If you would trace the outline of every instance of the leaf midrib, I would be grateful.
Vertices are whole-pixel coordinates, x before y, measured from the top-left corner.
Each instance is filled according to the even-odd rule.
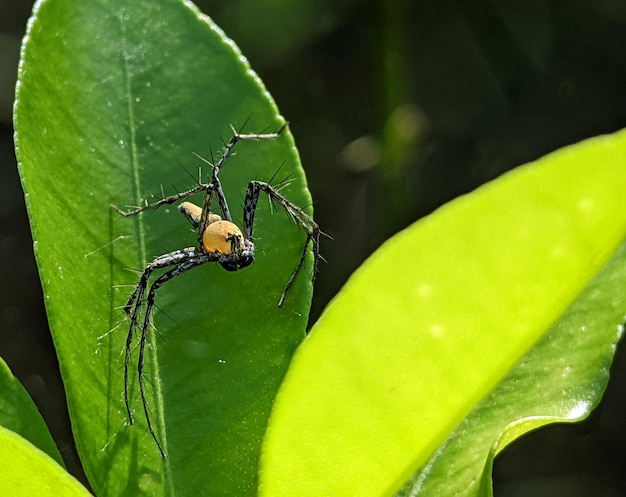
[[[135,122],[135,116],[133,108],[133,95],[131,81],[132,76],[129,66],[129,42],[122,14],[119,18],[123,51],[121,55],[122,59],[124,80],[124,90],[125,94],[129,127],[128,127],[132,177],[132,188],[134,196],[134,205],[141,206],[143,197],[141,185]],[[163,405],[162,384],[160,375],[156,340],[153,333],[149,333],[147,346],[154,373],[152,382],[153,387],[157,430],[160,441],[167,454],[168,442]],[[139,214],[136,218],[136,227],[140,265],[145,268],[147,264],[147,256],[145,230],[143,220],[143,215]],[[172,474],[172,467],[169,458],[162,458],[164,487],[168,489],[168,494],[172,496],[176,495]]]

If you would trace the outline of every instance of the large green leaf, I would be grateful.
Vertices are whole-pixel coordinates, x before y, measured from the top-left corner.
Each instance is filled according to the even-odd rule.
[[[283,121],[268,93],[232,42],[191,4],[176,0],[45,0],[37,4],[23,48],[15,113],[16,146],[50,324],[58,354],[79,452],[91,484],[98,495],[254,495],[260,444],[270,407],[293,350],[304,335],[310,301],[310,259],[280,310],[276,305],[299,256],[305,237],[286,215],[271,211],[268,202],[260,202],[255,232],[258,258],[253,266],[235,274],[212,264],[174,279],[159,290],[154,321],[159,333],[151,332],[146,369],[150,414],[169,457],[162,459],[146,428],[135,378],[131,373],[131,403],[138,424],[129,427],[122,398],[124,343],[129,326],[121,309],[139,276],[128,269],[142,269],[153,256],[198,243],[188,223],[172,206],[125,220],[111,210],[108,204],[135,205],[194,186],[200,165],[205,177],[211,168],[193,156],[194,151],[210,159],[231,136],[230,124],[250,132],[275,131]],[[291,134],[286,130],[277,141],[241,142],[220,175],[234,216],[239,219],[247,181],[269,179],[283,163],[278,179],[289,176],[293,182],[282,192],[297,205],[311,205]]]
[[[623,258],[616,258],[590,287],[590,282],[607,263],[626,237],[626,211],[623,207],[623,191],[626,184],[626,131],[558,151],[528,166],[516,170],[466,196],[453,201],[390,240],[358,270],[327,309],[296,354],[275,403],[264,446],[261,470],[261,496],[349,495],[394,495],[411,475],[430,462],[404,490],[429,495],[489,495],[491,454],[528,430],[554,420],[578,419],[586,415],[601,395],[626,305],[623,292],[626,282]],[[455,436],[442,446],[456,428]]]
[[[0,359],[0,425],[18,434],[46,453],[62,466],[63,460],[42,417],[30,396],[21,384],[13,375],[4,360]],[[0,451],[8,451],[7,447],[0,445]],[[0,479],[1,481],[3,472],[0,468]]]
[[[12,431],[0,426],[0,466],[1,470],[0,485],[0,495],[15,497],[55,497],[60,495],[67,497],[90,496],[91,494],[61,466],[46,454]]]
[[[493,496],[491,474],[493,459],[507,444],[522,435],[545,424],[557,422],[574,422],[585,418],[600,399],[609,378],[609,369],[616,343],[622,334],[622,326],[615,324],[623,321],[626,304],[624,293],[626,278],[626,248],[623,244],[617,254],[545,336],[523,356],[493,392],[478,404],[423,468],[416,472],[398,495],[407,496],[437,497],[442,495]]]

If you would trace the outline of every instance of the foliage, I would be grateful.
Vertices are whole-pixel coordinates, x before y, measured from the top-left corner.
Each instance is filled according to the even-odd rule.
[[[112,211],[108,204],[139,205],[161,195],[193,186],[199,165],[206,176],[211,167],[193,156],[194,151],[210,160],[231,133],[230,124],[254,132],[279,129],[282,121],[269,95],[236,48],[208,19],[178,0],[151,2],[49,0],[38,4],[24,44],[15,115],[16,145],[48,313],[66,389],[75,438],[86,473],[97,494],[170,494],[174,489],[185,494],[239,495],[253,492],[261,440],[273,398],[286,369],[290,355],[304,335],[311,295],[310,263],[291,290],[282,309],[276,305],[298,259],[305,236],[287,216],[271,212],[269,204],[260,201],[256,227],[258,257],[254,266],[232,275],[214,264],[177,278],[159,290],[155,326],[146,367],[152,416],[169,457],[163,461],[147,433],[133,374],[131,400],[138,426],[127,426],[122,395],[124,345],[128,324],[121,309],[138,278],[135,271],[156,255],[198,243],[187,221],[174,209],[163,208],[134,219],[124,219]],[[270,179],[280,167],[278,180],[288,176],[292,182],[282,192],[297,205],[308,206],[310,201],[291,135],[287,131],[276,141],[237,144],[236,156],[228,161],[221,176],[234,215],[239,216],[240,200],[250,179]]]
[[[407,478],[412,477],[400,495],[490,495],[492,457],[515,438],[549,422],[582,420],[600,399],[608,378],[608,370],[624,320],[626,269],[623,251],[611,259],[626,235],[626,216],[621,207],[621,188],[626,178],[622,162],[626,145],[626,131],[610,137],[600,137],[556,152],[457,199],[388,241],[356,272],[324,313],[296,354],[276,402],[266,438],[262,462],[262,495],[393,495]]]
[[[147,432],[134,381],[132,399],[138,425],[127,426],[122,395],[123,353],[128,323],[120,310],[138,277],[127,268],[141,269],[153,256],[196,243],[195,236],[175,209],[163,208],[134,219],[122,219],[109,209],[109,203],[136,205],[194,184],[196,166],[208,167],[191,152],[211,158],[233,125],[254,132],[277,129],[283,121],[268,93],[231,41],[191,4],[173,0],[108,1],[45,0],[37,4],[23,48],[15,113],[16,146],[50,324],[61,366],[79,453],[95,495],[394,495],[490,495],[490,467],[495,454],[516,437],[549,422],[584,418],[603,393],[623,314],[626,271],[618,250],[626,232],[626,215],[621,208],[621,189],[626,173],[620,162],[626,148],[624,132],[564,149],[453,202],[388,241],[354,276],[331,304],[288,365],[305,332],[311,293],[310,261],[281,310],[275,305],[299,255],[304,236],[286,217],[261,205],[257,228],[258,259],[253,267],[231,275],[218,267],[205,267],[169,282],[159,293],[147,367],[151,413],[169,457],[163,460]],[[291,134],[272,142],[241,143],[221,175],[233,212],[250,178],[269,179],[277,171],[293,180],[283,193],[300,206],[311,205]],[[50,467],[50,477],[69,482],[64,470],[10,431],[2,430],[1,458],[18,449],[30,463],[4,466],[7,481],[30,481],[33,468]],[[19,427],[20,407],[0,421],[58,460],[44,429],[32,436]],[[0,395],[6,399],[16,384],[8,372]],[[24,413],[34,407],[20,394]],[[39,495],[52,486],[42,481]]]

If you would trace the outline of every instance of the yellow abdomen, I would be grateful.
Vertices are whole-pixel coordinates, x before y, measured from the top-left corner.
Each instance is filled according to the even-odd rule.
[[[220,220],[208,225],[203,234],[203,250],[208,253],[220,253],[228,255],[232,255],[243,250],[243,235],[239,228],[230,221]]]

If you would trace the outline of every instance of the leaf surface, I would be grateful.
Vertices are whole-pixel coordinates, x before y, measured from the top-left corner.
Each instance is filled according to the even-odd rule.
[[[626,183],[626,132],[622,132],[562,149],[455,200],[386,242],[353,276],[327,309],[297,352],[276,401],[264,445],[261,470],[261,496],[356,495],[394,495],[414,473],[414,479],[404,490],[417,495],[437,475],[440,484],[423,495],[489,495],[491,452],[524,433],[550,421],[582,419],[598,401],[607,381],[607,371],[624,317],[626,276],[621,257],[607,265],[626,236],[626,211],[623,207],[623,188]],[[588,286],[603,267],[608,271]],[[542,396],[541,381],[551,386]],[[458,454],[445,453],[455,443]],[[476,488],[484,470],[483,488]]]
[[[214,161],[231,134],[230,125],[255,133],[276,131],[284,121],[268,93],[233,43],[191,4],[175,0],[105,1],[45,0],[37,4],[23,47],[15,112],[16,146],[50,324],[58,353],[78,449],[90,482],[98,495],[254,495],[260,442],[275,392],[285,372],[291,354],[304,335],[311,295],[310,260],[295,282],[282,309],[276,304],[299,258],[305,236],[288,217],[261,199],[255,224],[256,262],[244,271],[228,273],[213,263],[168,281],[157,293],[157,306],[149,336],[145,371],[149,411],[169,458],[162,459],[146,428],[137,386],[135,345],[131,365],[131,403],[137,425],[127,425],[123,396],[124,345],[129,326],[122,309],[139,277],[138,273],[153,257],[197,243],[195,232],[174,205],[124,219],[108,207],[141,205],[195,186],[201,168],[204,181],[212,168],[193,153]],[[277,180],[288,177],[293,181],[281,192],[298,206],[309,207],[310,199],[291,135],[287,129],[278,140],[240,143],[220,175],[235,221],[240,223],[246,185],[251,179],[269,180],[282,165]]]
[[[43,497],[63,495],[65,497],[78,497],[91,495],[81,484],[65,471],[58,463],[17,434],[5,428],[0,426],[0,465],[1,469],[0,488],[0,495],[15,497],[29,497],[36,496]]]
[[[4,360],[0,359],[0,425],[14,432],[24,438],[54,459],[58,463],[63,465],[63,460],[43,419],[32,399],[20,382],[15,378]],[[0,450],[5,448],[0,445]]]

